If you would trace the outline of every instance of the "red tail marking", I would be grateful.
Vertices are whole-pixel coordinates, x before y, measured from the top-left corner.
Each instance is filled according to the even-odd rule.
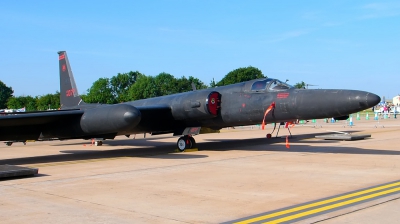
[[[71,89],[66,91],[66,96],[68,97],[73,96],[76,90],[75,89]]]
[[[66,65],[64,63],[62,66],[62,71],[65,72],[66,70]]]
[[[61,54],[63,55],[59,55],[59,60],[65,59],[65,54]]]

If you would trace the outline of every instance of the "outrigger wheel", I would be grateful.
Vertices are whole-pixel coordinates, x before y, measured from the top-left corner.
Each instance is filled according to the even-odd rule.
[[[186,150],[184,149],[190,149],[194,148],[196,144],[195,139],[191,136],[186,135],[181,137],[180,137],[177,142],[177,144],[178,150],[182,152]]]

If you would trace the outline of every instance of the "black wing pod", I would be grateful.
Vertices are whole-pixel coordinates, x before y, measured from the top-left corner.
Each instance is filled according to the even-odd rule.
[[[86,110],[82,117],[80,121],[80,126],[84,133],[89,135],[94,134],[119,133],[118,134],[128,133],[141,121],[141,114],[139,110],[133,106],[126,104],[117,104],[115,105],[110,105],[98,107],[91,109]]]

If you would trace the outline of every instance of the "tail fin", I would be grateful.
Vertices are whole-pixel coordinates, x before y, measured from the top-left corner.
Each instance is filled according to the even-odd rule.
[[[76,106],[80,104],[84,103],[78,93],[78,89],[77,89],[73,74],[69,63],[66,51],[60,51],[58,52],[59,56],[59,60],[60,80],[60,101],[61,107],[62,109]]]

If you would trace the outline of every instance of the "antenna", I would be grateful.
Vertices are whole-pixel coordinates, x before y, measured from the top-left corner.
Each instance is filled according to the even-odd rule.
[[[192,82],[191,84],[193,92],[194,91],[198,90],[197,89],[195,85],[196,84]]]
[[[306,83],[306,88],[307,90],[309,86],[317,86],[319,85],[307,84]]]

